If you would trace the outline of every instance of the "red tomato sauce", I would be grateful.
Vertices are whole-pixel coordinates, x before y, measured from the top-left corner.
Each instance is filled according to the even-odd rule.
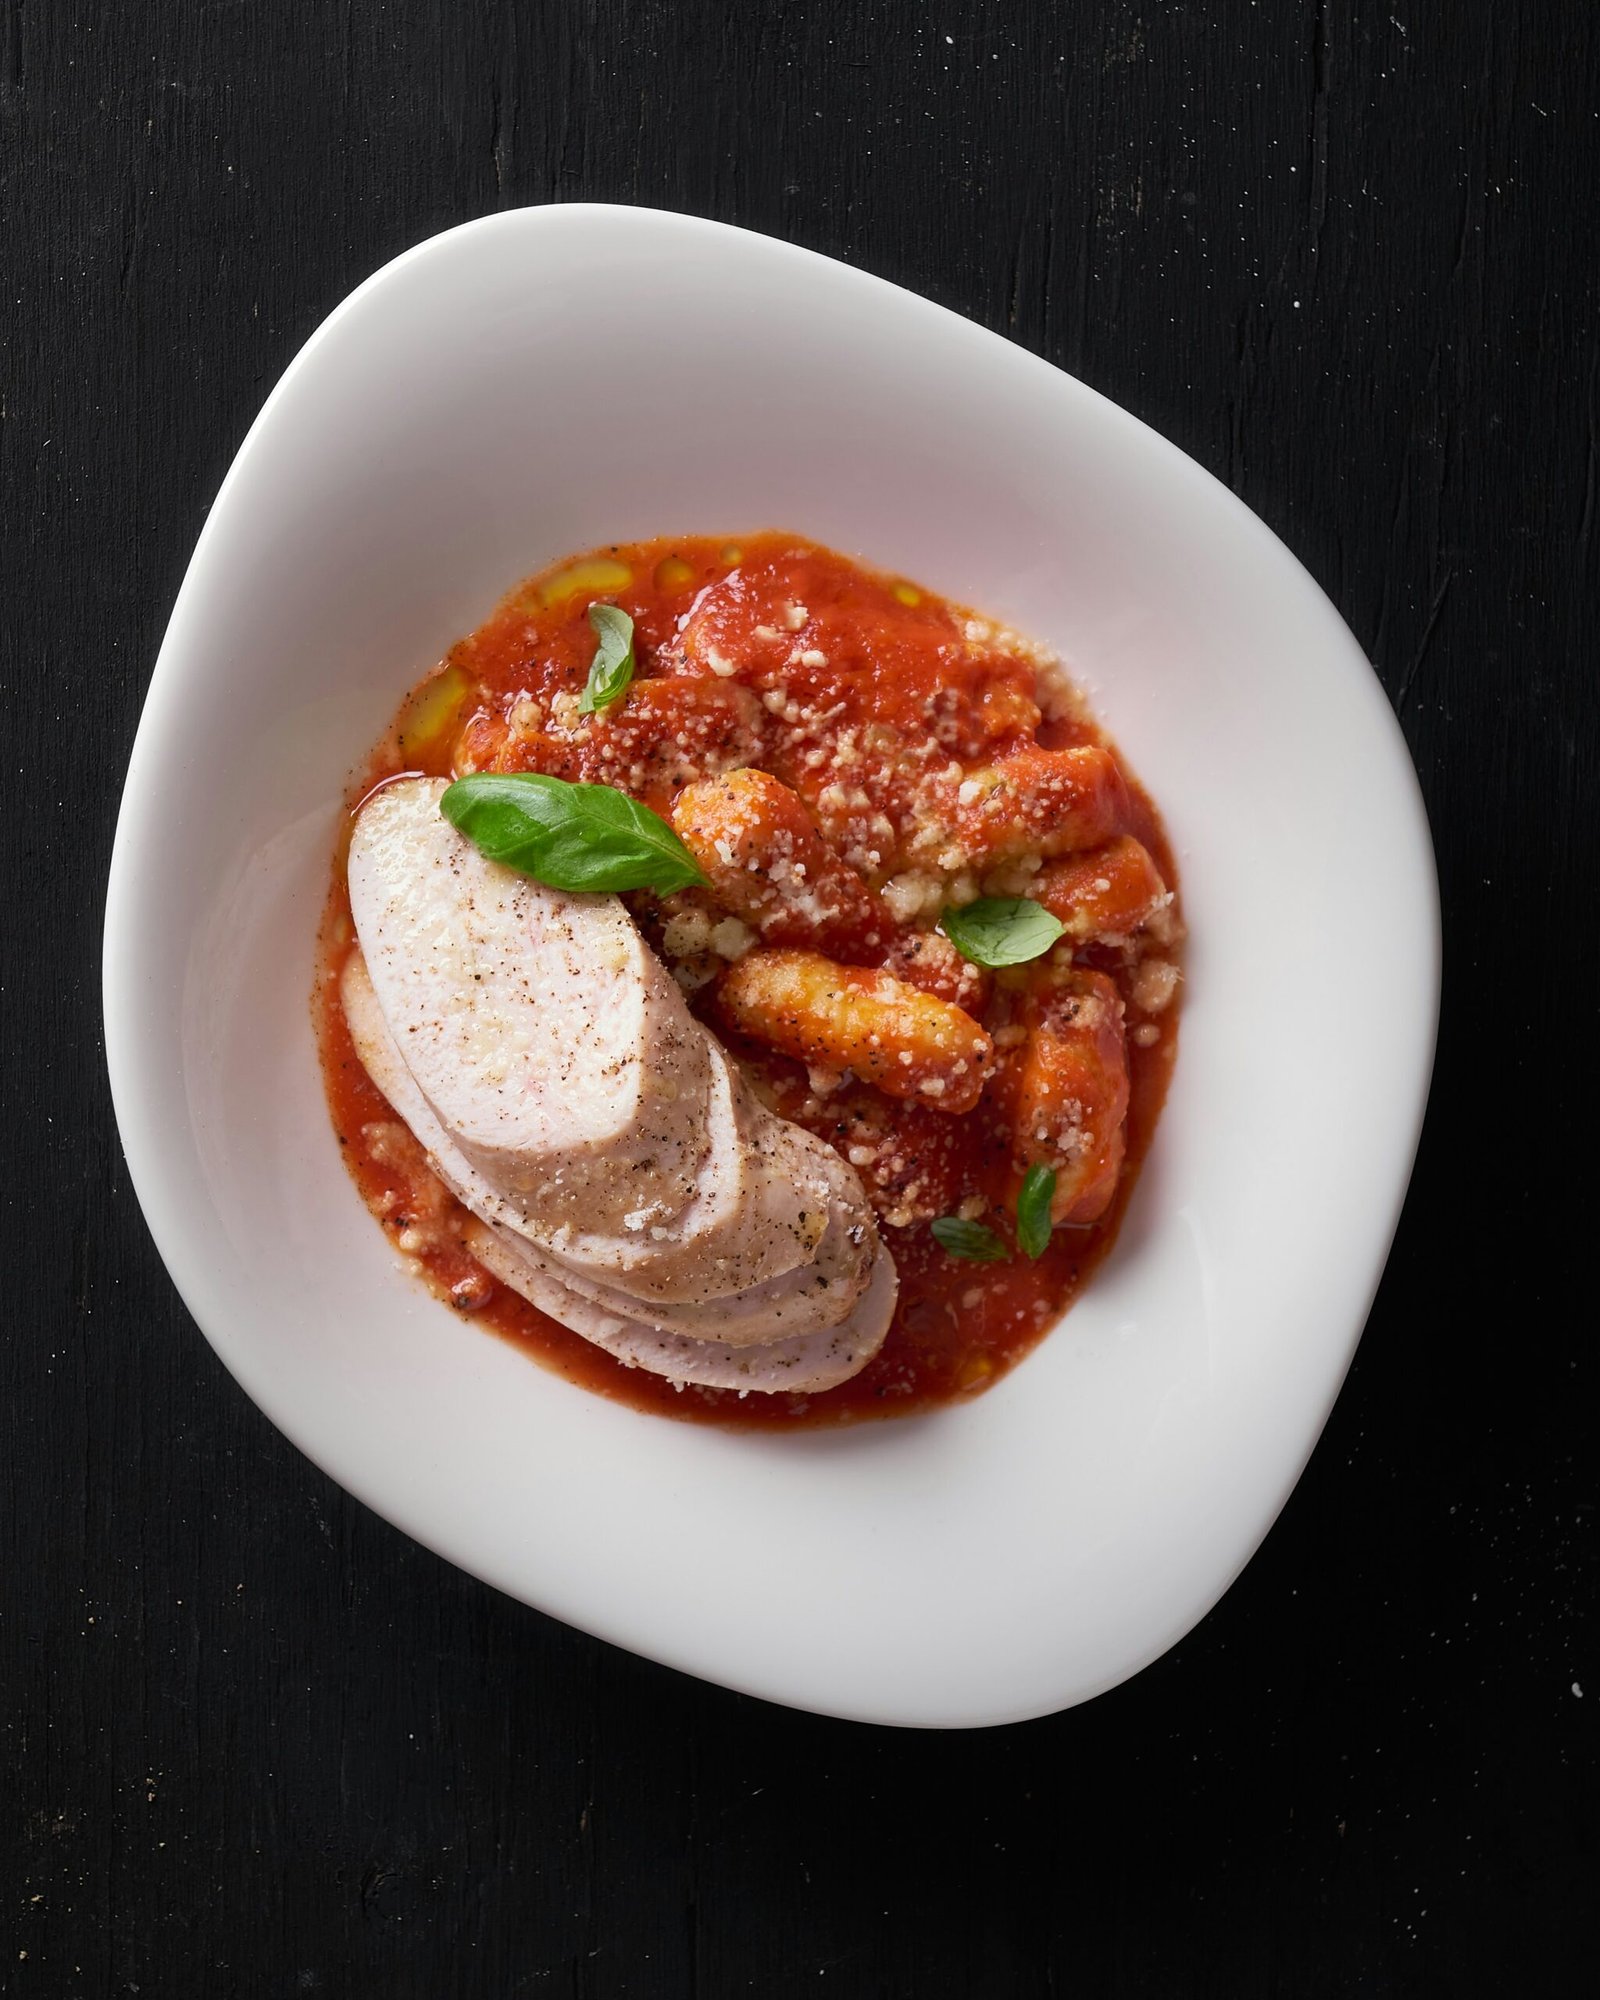
[[[622,787],[666,817],[686,784],[744,767],[772,773],[801,796],[830,848],[895,912],[895,973],[916,959],[941,904],[1050,883],[1054,866],[1068,897],[1117,894],[1093,857],[1131,835],[1171,892],[1137,934],[1068,936],[1044,958],[987,976],[963,972],[962,1002],[995,1038],[998,1066],[975,1108],[959,1116],[796,1061],[718,1019],[716,956],[672,957],[672,940],[727,915],[707,892],[626,898],[645,934],[678,973],[692,1007],[742,1060],[768,1104],[831,1142],[860,1170],[900,1276],[900,1302],[885,1347],[855,1379],[820,1394],[776,1394],[684,1387],[619,1363],[490,1278],[460,1241],[467,1217],[361,1067],[338,1004],[338,977],[354,942],[340,835],[323,923],[314,1013],[333,1123],[358,1190],[405,1257],[436,1293],[570,1381],[643,1410],[742,1427],[812,1427],[927,1409],[981,1392],[1014,1365],[1062,1315],[1112,1244],[1159,1115],[1176,1052],[1181,933],[1172,854],[1155,808],[1053,664],[1023,641],[925,590],[783,533],[619,544],[546,571],[522,584],[410,694],[349,792],[352,812],[372,786],[403,772],[458,776],[471,769],[533,770]],[[1088,1219],[1060,1219],[1037,1262],[1015,1247],[1012,1216],[1023,1158],[1036,1149],[1037,1090],[1054,1088],[1040,1025],[1062,1017],[1070,1114],[1087,1133],[1102,1084],[1106,1120],[1127,1111],[1081,1176]],[[596,600],[617,604],[633,618],[637,675],[622,703],[594,718],[576,713],[597,641],[586,612]],[[1006,1243],[1006,1261],[968,1262],[941,1249],[928,1223],[964,1211]],[[1056,987],[1105,994],[1100,1040],[1090,1049]],[[883,965],[885,946],[840,937],[836,924],[828,948],[853,964]],[[1095,1049],[1123,1076],[1101,1077]]]

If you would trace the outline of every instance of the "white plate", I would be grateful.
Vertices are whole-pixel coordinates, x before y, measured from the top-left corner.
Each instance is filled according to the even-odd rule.
[[[108,1062],[129,1166],[157,1244],[192,1314],[250,1396],[323,1469],[426,1545],[519,1598],[637,1652],[768,1699],[865,1720],[952,1727],[1053,1712],[1115,1684],[1166,1650],[1212,1606],[1270,1527],[1319,1435],[1372,1301],[1409,1175],[1431,1068],[1438,992],[1438,899],[1426,822],[1400,733],[1365,659],[1316,586],[1269,532],[1205,472],[1127,414],[1031,355],[891,285],[769,239],[656,211],[569,205],[502,214],[438,236],[376,274],[327,320],[275,389],[222,486],[175,607],[131,759],[110,881],[104,968]],[[786,526],[921,580],[1059,647],[1164,812],[1180,858],[1193,943],[1176,1083],[1117,1249],[1066,1322],[988,1396],[929,1418],[796,1436],[735,1435],[637,1414],[568,1386],[407,1281],[343,1171],[325,1110],[309,1022],[312,949],[342,784],[407,687],[515,581],[555,557],[612,539]]]

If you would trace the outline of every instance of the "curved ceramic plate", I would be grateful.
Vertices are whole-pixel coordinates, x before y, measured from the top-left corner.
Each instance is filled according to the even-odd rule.
[[[1424,815],[1400,734],[1362,653],[1298,563],[1219,484],[1133,418],[1026,352],[890,285],[771,240],[662,212],[568,205],[504,214],[441,235],[383,269],[329,317],[275,389],[222,487],[176,604],[131,759],[112,869],[104,955],[108,1056],[127,1160],[156,1241],[194,1317],[251,1397],[322,1468],[426,1545],[523,1600],[635,1651],[771,1700],[862,1719],[921,1725],[987,1724],[1055,1710],[1115,1684],[1167,1649],[1215,1602],[1271,1525],[1317,1438],[1361,1331],[1400,1209],[1426,1096],[1438,998],[1437,891]],[[987,1397],[928,1418],[790,1438],[731,1434],[639,1415],[573,1389],[429,1298],[402,1274],[343,1173],[324,1108],[308,1017],[313,941],[342,784],[402,692],[519,577],[561,554],[620,537],[792,526],[993,613],[1061,649],[1164,810],[1182,862],[1193,946],[1176,1084],[1117,1250],[1068,1321]]]

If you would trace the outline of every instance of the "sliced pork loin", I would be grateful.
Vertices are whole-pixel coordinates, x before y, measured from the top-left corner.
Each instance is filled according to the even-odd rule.
[[[721,1048],[699,1024],[614,897],[562,895],[490,862],[438,813],[442,782],[416,779],[388,786],[363,809],[352,840],[349,889],[362,951],[351,955],[342,991],[356,1049],[379,1087],[426,1148],[440,1177],[483,1222],[481,1262],[543,1310],[627,1361],[680,1380],[746,1388],[820,1388],[848,1378],[880,1347],[892,1315],[896,1281],[855,1173],[819,1140],[765,1111]]]
[[[549,1252],[662,1304],[734,1297],[814,1262],[831,1208],[842,1202],[867,1212],[856,1175],[829,1149],[759,1106],[719,1046],[699,1024],[615,897],[556,892],[490,861],[437,811],[444,780],[412,779],[386,787],[360,813],[348,861],[352,911],[379,1006],[415,1080],[463,1155],[505,1201],[506,1223]],[[866,1285],[872,1244],[864,1236],[838,1247],[859,1287]]]
[[[737,1345],[708,1338],[692,1338],[621,1316],[561,1288],[529,1260],[525,1240],[476,1220],[466,1230],[466,1244],[476,1260],[508,1287],[627,1366],[637,1366],[682,1383],[744,1391],[813,1393],[833,1387],[856,1375],[881,1346],[893,1314],[898,1283],[892,1259],[880,1245],[866,1291],[841,1323],[808,1333],[783,1335],[755,1345]]]
[[[888,1262],[869,1221],[843,1205],[829,1211],[813,1262],[730,1299],[664,1303],[643,1299],[587,1269],[569,1256],[548,1252],[524,1232],[521,1213],[464,1155],[411,1075],[385,1019],[360,951],[347,960],[340,993],[354,1046],[369,1075],[424,1148],[439,1179],[503,1242],[517,1272],[533,1273],[595,1309],[645,1324],[664,1335],[713,1340],[720,1346],[750,1346],[836,1324],[870,1288],[875,1269],[860,1281],[861,1246]],[[508,1277],[505,1281],[546,1310],[543,1298]],[[874,1351],[887,1329],[886,1318],[873,1343]]]

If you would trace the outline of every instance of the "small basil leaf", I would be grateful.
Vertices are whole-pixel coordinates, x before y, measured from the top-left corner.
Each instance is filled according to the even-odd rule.
[[[1003,1241],[985,1225],[956,1217],[946,1216],[935,1219],[930,1226],[933,1237],[948,1254],[969,1260],[985,1262],[1006,1260],[1007,1252]]]
[[[580,713],[592,714],[620,700],[630,684],[635,668],[632,618],[625,612],[611,604],[595,603],[588,607],[588,619],[599,641],[579,703]]]
[[[1044,954],[1064,932],[1064,925],[1040,904],[1028,899],[983,898],[961,907],[946,907],[938,926],[964,957],[982,966],[992,968],[1027,962]]]
[[[447,787],[440,800],[442,814],[490,858],[552,887],[570,891],[614,892],[647,887],[663,894],[706,881],[690,854],[666,822],[622,791],[605,785],[569,782],[540,773],[483,774],[466,777]]]
[[[1035,1260],[1042,1255],[1050,1241],[1053,1227],[1051,1210],[1057,1181],[1057,1171],[1036,1164],[1027,1171],[1016,1204],[1016,1238],[1018,1245],[1029,1259]]]

